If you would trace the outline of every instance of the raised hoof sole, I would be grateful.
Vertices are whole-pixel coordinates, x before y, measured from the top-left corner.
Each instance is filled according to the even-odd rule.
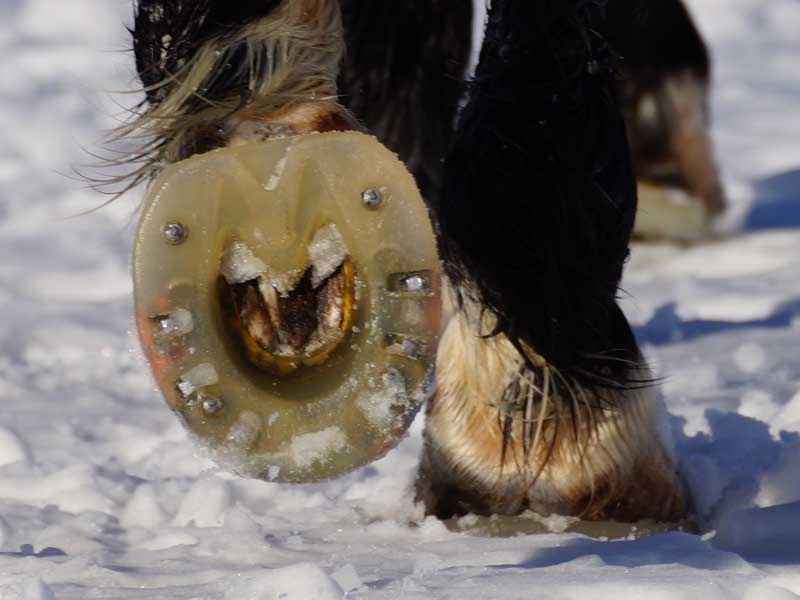
[[[303,482],[336,477],[379,458],[400,441],[430,389],[440,319],[439,262],[430,218],[412,177],[397,157],[372,137],[354,131],[305,135],[212,151],[169,166],[150,189],[135,241],[134,266],[136,317],[140,340],[164,399],[201,445],[221,464],[243,475],[279,481]]]

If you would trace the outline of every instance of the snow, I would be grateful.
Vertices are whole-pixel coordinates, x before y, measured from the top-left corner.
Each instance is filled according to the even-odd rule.
[[[112,127],[139,96],[104,93],[134,87],[134,73],[123,24],[131,22],[129,0],[6,0],[0,3],[0,48],[8,59],[0,73],[0,256],[0,545],[0,600],[80,599],[207,600],[280,598],[468,599],[521,598],[786,599],[800,596],[800,305],[800,119],[795,118],[800,88],[800,5],[794,0],[690,0],[715,54],[714,125],[720,162],[734,207],[719,228],[737,234],[695,247],[636,246],[626,277],[623,305],[662,384],[677,455],[694,495],[704,536],[674,532],[633,539],[601,540],[570,532],[563,520],[544,520],[547,533],[497,537],[479,535],[477,520],[466,518],[453,527],[422,515],[410,491],[421,446],[421,418],[413,424],[410,437],[383,459],[339,480],[297,486],[245,479],[219,469],[193,443],[159,397],[134,335],[129,259],[141,189],[99,210],[77,217],[105,200],[67,174],[92,160],[82,148],[97,149],[101,132]]]
[[[30,578],[25,580],[7,585],[0,585],[0,600],[55,600],[52,590],[39,578]]]
[[[12,528],[6,520],[0,517],[0,551],[2,551],[13,532]]]
[[[154,335],[159,341],[163,339],[167,340],[177,338],[188,334],[192,332],[194,328],[194,321],[191,312],[183,308],[177,308],[168,315],[158,316],[158,327],[154,331]]]
[[[267,267],[260,259],[255,256],[250,248],[242,242],[235,241],[228,246],[223,256],[220,268],[220,272],[229,284],[233,285],[256,279],[267,271]]]
[[[733,354],[733,358],[736,365],[744,374],[754,374],[762,370],[767,363],[767,359],[766,354],[763,348],[757,344],[749,343],[745,343],[738,347]]]
[[[217,384],[219,380],[219,376],[214,366],[209,363],[202,363],[182,374],[177,383],[177,386],[182,396],[186,398],[192,395],[199,390],[205,387]]]
[[[20,462],[27,464],[32,463],[32,457],[30,449],[25,443],[23,439],[13,429],[6,427],[0,427],[0,466],[3,466]]]
[[[342,451],[347,445],[347,439],[345,433],[338,427],[332,426],[323,430],[294,436],[291,441],[290,452],[293,462],[302,469],[309,467],[315,462],[324,461],[330,454]]]
[[[383,429],[387,432],[398,425],[398,421],[402,419],[402,413],[398,414],[398,408],[404,405],[408,405],[410,400],[406,383],[401,373],[395,369],[388,369],[381,377],[381,385],[379,391],[364,395],[357,400],[357,404],[372,425]]]
[[[344,590],[318,566],[312,563],[294,565],[269,571],[265,573],[245,578],[241,581],[234,582],[225,595],[225,600],[307,600],[311,598],[321,600],[340,600],[344,594]]]
[[[185,527],[191,524],[197,527],[219,527],[224,524],[224,511],[230,507],[233,500],[229,485],[225,480],[217,478],[198,479],[183,498],[173,522],[176,527]]]
[[[317,231],[308,247],[309,261],[312,268],[312,286],[316,288],[339,268],[347,257],[348,252],[346,244],[335,224],[328,224]]]
[[[251,411],[243,411],[239,416],[237,420],[231,427],[227,436],[228,448],[235,453],[239,451],[248,449],[256,440],[260,432],[261,426],[260,420],[257,414]]]

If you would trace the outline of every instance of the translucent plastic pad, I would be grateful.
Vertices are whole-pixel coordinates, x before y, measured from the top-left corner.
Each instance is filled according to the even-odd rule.
[[[411,175],[395,155],[370,136],[354,132],[337,132],[293,137],[206,153],[168,167],[150,189],[134,247],[136,317],[141,342],[166,402],[220,463],[244,475],[280,481],[306,481],[335,477],[378,458],[399,442],[428,391],[436,348],[440,312],[438,258],[429,215]],[[347,317],[323,353],[284,360],[277,369],[264,368],[249,357],[239,331],[231,325],[231,307],[225,305],[230,286],[244,283],[286,299],[303,274],[316,286],[339,265],[348,278]]]

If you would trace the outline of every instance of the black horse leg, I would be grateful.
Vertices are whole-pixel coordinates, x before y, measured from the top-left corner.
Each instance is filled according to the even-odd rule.
[[[386,145],[400,156],[415,176],[425,199],[431,204],[436,203],[441,183],[442,160],[452,137],[457,106],[463,94],[463,81],[471,44],[472,0],[340,0],[347,48],[339,80],[340,100]]]
[[[493,0],[477,73],[446,161],[442,199],[437,211],[441,251],[453,299],[453,314],[443,336],[437,363],[437,394],[429,405],[425,447],[417,490],[428,511],[442,517],[469,512],[514,514],[526,509],[626,520],[679,518],[685,509],[682,491],[658,434],[658,405],[631,329],[615,300],[636,212],[636,186],[617,89],[616,56],[605,34],[609,19],[604,2],[585,0]]]

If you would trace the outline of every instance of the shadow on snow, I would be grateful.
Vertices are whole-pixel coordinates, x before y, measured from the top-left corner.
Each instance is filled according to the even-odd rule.
[[[754,185],[755,197],[743,225],[743,231],[747,232],[780,228],[795,228],[800,227],[800,169],[794,169],[759,180]]]

